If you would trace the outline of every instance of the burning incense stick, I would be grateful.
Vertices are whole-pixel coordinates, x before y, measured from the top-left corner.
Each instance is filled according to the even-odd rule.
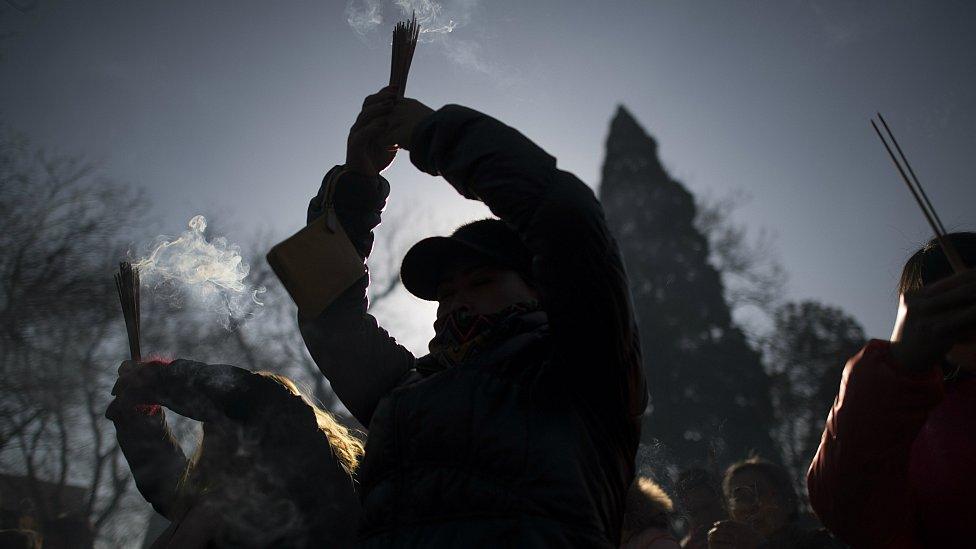
[[[398,98],[403,98],[408,75],[419,34],[420,27],[414,12],[409,22],[402,21],[397,23],[393,31],[391,72],[390,77],[390,85],[398,88]]]
[[[140,338],[140,321],[139,274],[138,269],[134,269],[129,262],[121,262],[119,272],[114,276],[119,296],[122,311],[126,327],[131,357],[135,361],[141,361]]]
[[[901,161],[895,155],[893,150],[873,119],[871,120],[871,124],[896,167],[899,173],[911,192],[935,234],[938,241],[954,272],[959,273],[967,269],[967,266],[952,243],[946,236],[946,230],[906,157],[888,125],[880,113],[877,113],[879,119],[892,143],[897,151]]]

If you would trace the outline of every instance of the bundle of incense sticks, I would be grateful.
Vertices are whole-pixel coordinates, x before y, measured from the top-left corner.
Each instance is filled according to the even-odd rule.
[[[397,23],[393,31],[392,46],[392,56],[390,80],[390,85],[398,87],[398,98],[403,98],[408,75],[419,34],[420,27],[414,12],[409,22],[402,21]]]
[[[898,158],[873,119],[871,120],[871,124],[892,160],[905,183],[908,187],[933,231],[939,244],[955,273],[960,273],[968,268],[953,244],[946,236],[947,232],[911,166],[894,136],[890,128],[881,114],[877,113],[878,118],[886,133],[898,154]]]
[[[135,361],[141,361],[140,336],[140,292],[139,273],[137,268],[133,268],[129,262],[120,262],[119,273],[114,275],[127,332],[131,358]]]

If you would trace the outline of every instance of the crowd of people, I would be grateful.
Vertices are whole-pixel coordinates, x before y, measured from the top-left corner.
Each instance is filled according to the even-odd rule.
[[[652,478],[640,477],[635,479],[628,496],[621,537],[621,549],[707,549],[767,548],[826,549],[844,547],[810,517],[805,515],[792,478],[782,466],[758,457],[751,457],[730,465],[721,479],[706,469],[695,468],[682,471],[675,486],[678,502],[677,509],[667,493]],[[685,535],[679,540],[674,534],[677,530],[676,519],[681,521]]]
[[[403,285],[412,295],[438,304],[429,355],[417,357],[396,342],[367,311],[368,274],[339,296],[321,315],[299,316],[298,323],[309,352],[347,409],[369,430],[364,443],[279,375],[181,360],[170,363],[123,363],[108,412],[141,493],[171,524],[152,547],[561,547],[692,548],[963,547],[976,510],[968,495],[976,492],[976,343],[976,271],[953,273],[937,243],[930,243],[908,261],[900,288],[901,310],[891,341],[872,341],[848,363],[808,477],[809,509],[789,474],[777,463],[752,456],[729,466],[722,476],[706,469],[688,469],[672,480],[636,476],[635,462],[648,395],[624,265],[594,193],[576,177],[557,168],[555,159],[514,129],[477,111],[451,104],[435,111],[388,88],[368,97],[349,135],[345,163],[329,171],[308,209],[308,221],[331,215],[366,262],[391,187],[381,174],[401,148],[420,171],[446,179],[463,197],[483,201],[497,218],[467,223],[449,236],[424,239],[408,251],[400,268]],[[187,458],[169,434],[160,406],[203,423],[203,438],[193,458]],[[976,265],[976,234],[950,235],[968,265]]]

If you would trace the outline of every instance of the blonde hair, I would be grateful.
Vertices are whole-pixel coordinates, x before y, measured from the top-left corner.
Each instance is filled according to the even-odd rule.
[[[298,396],[313,410],[318,428],[326,435],[333,453],[348,474],[354,474],[364,453],[364,444],[347,427],[337,422],[331,414],[319,406],[288,377],[268,371],[259,371],[254,373],[276,381],[294,395]],[[178,483],[178,491],[182,497],[205,489],[209,475],[208,470],[212,466],[204,456],[214,454],[213,447],[208,452],[204,449],[209,446],[225,444],[221,437],[207,436],[202,431],[194,454],[190,457]],[[218,449],[215,454],[220,454]]]
[[[336,421],[333,415],[319,406],[289,378],[280,374],[267,371],[260,371],[256,374],[273,379],[289,390],[293,394],[300,397],[314,412],[318,427],[327,437],[334,453],[344,468],[351,474],[355,472],[364,453],[364,446],[362,441],[350,432],[349,428]]]
[[[655,482],[649,477],[640,476],[635,478],[627,494],[625,502],[625,510],[622,529],[622,542],[626,542],[632,536],[653,526],[668,529],[669,525],[668,515],[673,511],[673,502],[666,492]]]

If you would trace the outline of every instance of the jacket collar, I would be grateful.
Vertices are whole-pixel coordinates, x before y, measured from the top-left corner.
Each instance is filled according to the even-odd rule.
[[[425,377],[455,366],[476,366],[501,362],[511,358],[534,343],[547,336],[549,331],[548,317],[544,310],[532,310],[507,318],[492,329],[491,341],[475,352],[468,355],[460,364],[456,364],[440,353],[431,353],[417,359],[416,370]]]

